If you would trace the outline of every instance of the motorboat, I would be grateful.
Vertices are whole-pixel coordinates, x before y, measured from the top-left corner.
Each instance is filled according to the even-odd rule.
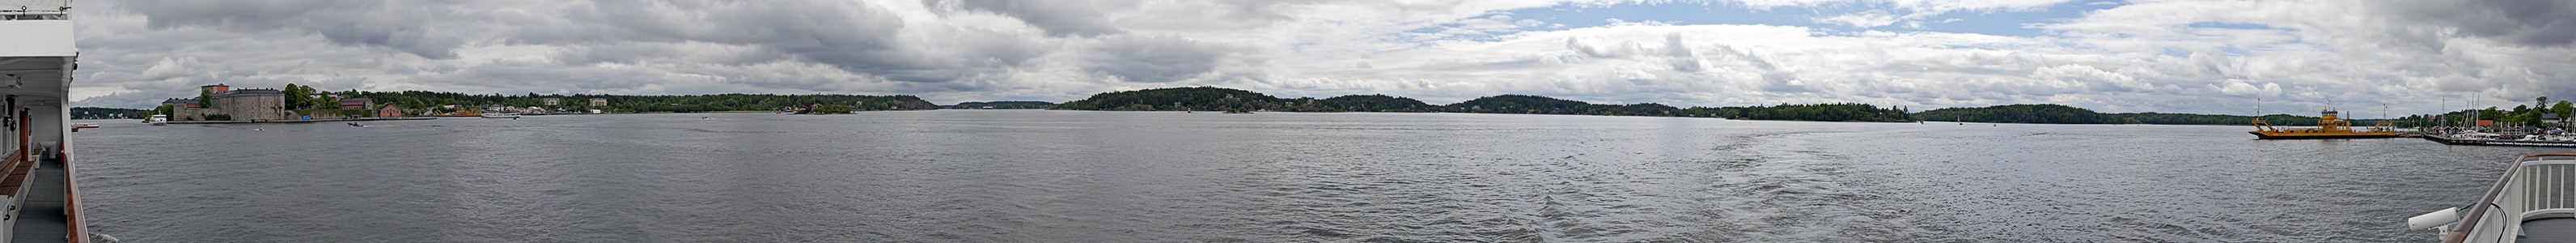
[[[98,128],[102,126],[95,123],[71,123],[72,127],[76,129],[87,128]]]
[[[494,118],[498,119],[500,118],[515,119],[520,117],[520,114],[510,113],[499,113],[484,113],[479,115],[479,117],[484,118]]]
[[[2469,242],[2576,242],[2576,153],[2561,154],[2534,154],[2521,156],[2514,161],[2480,199],[2465,207],[2455,207],[2407,218],[2407,229],[2439,229],[2446,243]]]
[[[146,119],[144,122],[152,125],[159,126],[166,125],[169,120],[167,115],[155,114]]]

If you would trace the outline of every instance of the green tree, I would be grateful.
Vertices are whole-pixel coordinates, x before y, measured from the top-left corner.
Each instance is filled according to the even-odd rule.
[[[153,114],[168,115],[175,116],[173,107],[169,105],[161,105],[156,107],[152,110]]]
[[[199,105],[204,108],[213,108],[211,101],[212,101],[212,94],[211,90],[201,89],[200,96],[196,100]]]
[[[284,102],[288,109],[303,109],[312,106],[313,98],[301,87],[295,84],[285,84],[285,88],[280,91],[283,95]]]

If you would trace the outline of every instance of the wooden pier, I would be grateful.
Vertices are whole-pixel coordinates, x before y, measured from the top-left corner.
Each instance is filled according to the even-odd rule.
[[[2461,138],[2456,138],[2438,135],[2423,135],[2421,137],[2427,140],[2450,145],[2493,146],[2549,147],[2576,148],[2576,141],[2536,140],[2481,139]]]

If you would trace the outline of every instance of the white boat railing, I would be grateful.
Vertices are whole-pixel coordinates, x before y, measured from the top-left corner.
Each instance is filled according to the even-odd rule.
[[[2538,217],[2563,217],[2567,214],[2576,214],[2576,181],[2564,180],[2572,174],[2576,174],[2576,154],[2533,154],[2519,157],[2488,191],[2446,235],[2444,243],[2471,242],[2509,242],[2522,235],[2520,223]]]

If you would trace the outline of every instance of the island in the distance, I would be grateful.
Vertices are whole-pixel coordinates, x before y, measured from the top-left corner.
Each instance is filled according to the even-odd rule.
[[[1058,105],[1057,103],[1040,101],[990,101],[988,102],[963,102],[948,107],[948,109],[1047,109],[1052,108]]]
[[[1701,117],[1761,120],[1888,122],[1942,121],[1996,123],[2117,124],[2245,125],[2255,116],[2166,113],[2101,113],[2086,109],[2054,104],[2019,104],[1982,107],[1946,108],[1915,112],[1902,107],[1885,107],[1856,103],[1792,104],[1728,107],[1677,107],[1655,103],[1599,104],[1540,96],[1508,94],[1489,96],[1446,105],[1430,104],[1416,99],[1378,94],[1337,96],[1328,98],[1283,98],[1245,90],[1211,87],[1181,87],[1108,92],[1061,104],[1041,101],[1002,101],[964,102],[942,107],[910,95],[861,95],[815,94],[810,95],[732,94],[700,95],[475,94],[423,91],[378,92],[354,91],[328,92],[290,84],[281,95],[289,97],[276,107],[287,107],[285,115],[342,114],[349,116],[427,116],[467,110],[493,110],[513,112],[582,111],[599,110],[606,113],[777,111],[805,114],[849,114],[856,111],[958,109],[1038,109],[1122,111],[1297,112],[1432,112],[1684,117]],[[157,114],[171,115],[174,121],[229,120],[247,116],[216,105],[233,97],[221,84],[211,85],[196,99],[174,99],[153,110],[83,107],[71,110],[76,119],[132,119]],[[2259,117],[2275,125],[2313,126],[2318,117],[2272,114]],[[2512,117],[2520,111],[2488,109],[2489,117]],[[2420,115],[2399,119],[2402,127],[2430,118]],[[173,112],[185,108],[193,112]]]
[[[1733,107],[1698,107],[1682,108],[1652,103],[1618,105],[1599,104],[1529,95],[1496,95],[1445,105],[1432,105],[1414,99],[1377,94],[1367,95],[1348,95],[1322,99],[1308,98],[1281,98],[1244,90],[1210,87],[1178,87],[1101,93],[1088,98],[1059,104],[1055,109],[1068,110],[1141,111],[1224,111],[1233,112],[1256,111],[1293,112],[1447,112],[1470,113],[1548,114],[1626,116],[1705,117],[1770,120],[1893,122],[1911,122],[1916,120],[1902,108],[1885,108],[1872,105],[1851,103]]]

